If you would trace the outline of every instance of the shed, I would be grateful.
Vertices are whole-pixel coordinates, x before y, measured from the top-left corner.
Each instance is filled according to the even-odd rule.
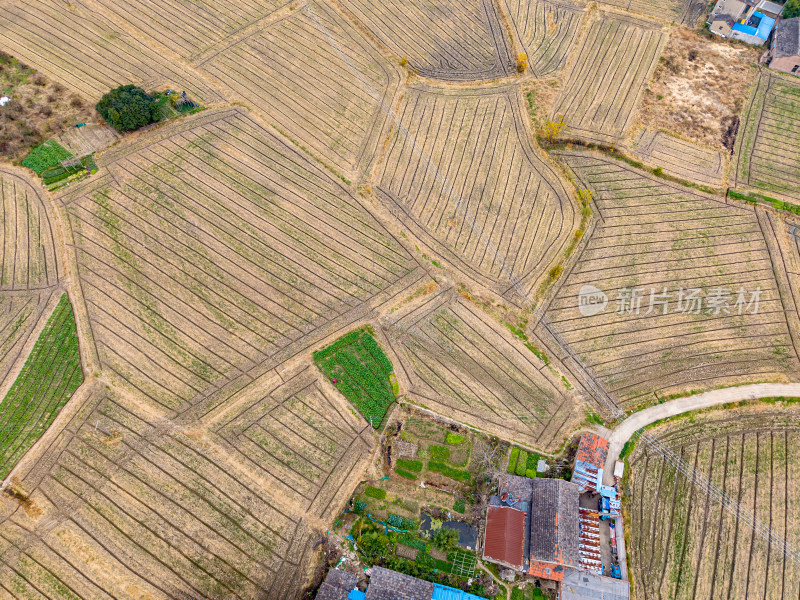
[[[487,514],[483,554],[483,558],[519,570],[523,568],[525,536],[525,529],[527,525],[527,512],[510,506],[488,506]]]
[[[411,576],[380,567],[374,566],[371,570],[369,583],[364,600],[429,600],[433,599],[434,584]]]
[[[773,40],[772,49],[772,59],[770,63],[770,68],[783,72],[796,74],[800,75],[800,17],[788,19],[783,19],[778,22]]]
[[[530,540],[530,561],[529,574],[545,578],[558,580],[558,576],[563,570],[563,566],[578,566],[580,562],[578,545],[579,531],[579,487],[572,483],[559,479],[536,478],[532,482]]]
[[[620,461],[616,461],[614,472],[615,479],[616,478],[622,478],[624,473],[624,462]]]

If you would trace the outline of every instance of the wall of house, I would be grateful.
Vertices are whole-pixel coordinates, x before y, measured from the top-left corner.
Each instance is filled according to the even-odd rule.
[[[771,69],[782,71],[788,73],[792,73],[793,68],[797,67],[797,71],[794,73],[800,76],[800,56],[794,56],[792,57],[788,57],[776,58],[771,61],[769,65]]]

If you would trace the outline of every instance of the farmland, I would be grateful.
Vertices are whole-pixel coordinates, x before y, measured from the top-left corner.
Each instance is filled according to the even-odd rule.
[[[727,598],[770,598],[792,597],[800,591],[800,576],[797,566],[779,546],[769,543],[700,492],[660,456],[651,453],[642,443],[629,458],[631,473],[628,485],[633,497],[630,504],[631,544],[637,597],[686,599]],[[689,464],[793,547],[799,544],[796,525],[798,510],[796,495],[798,480],[796,453],[798,438],[796,404],[778,402],[695,414],[691,412],[675,421],[656,425],[651,432]]]
[[[719,187],[725,175],[727,163],[725,155],[720,151],[698,145],[660,131],[655,131],[645,128],[640,131],[635,140],[632,152],[635,156],[650,165],[678,178],[711,186]]]
[[[528,55],[530,69],[538,77],[554,76],[564,65],[568,55],[576,41],[586,13],[577,6],[545,0],[530,2],[526,0],[506,0],[510,15]]]
[[[755,382],[795,382],[800,372],[800,244],[776,205],[800,198],[797,84],[753,65],[757,51],[705,38],[682,24],[694,20],[698,2],[517,0],[304,0],[232,1],[7,0],[0,12],[0,52],[0,81],[14,98],[0,108],[0,151],[18,163],[0,166],[0,432],[0,597],[17,599],[290,600],[312,597],[321,572],[345,554],[354,570],[379,562],[464,587],[481,588],[492,576],[473,570],[479,548],[435,548],[432,534],[452,518],[477,535],[495,472],[536,477],[540,457],[559,478],[569,475],[576,431],[614,425],[594,402],[580,360],[624,412],[698,391]],[[633,521],[633,580],[643,598],[786,597],[800,593],[800,577],[776,548],[760,542],[640,447],[631,458],[629,508]],[[694,416],[657,427],[656,433],[791,539],[795,405],[776,404]],[[199,105],[131,132],[114,132],[91,108],[111,87],[135,84],[167,101],[164,90],[183,91]],[[726,292],[727,306],[685,314],[648,309],[651,288],[675,298],[681,288]],[[587,284],[607,291],[608,307],[589,317],[577,311],[577,297]],[[93,177],[56,180],[68,155],[92,160]],[[640,291],[641,308],[618,309],[622,289]],[[739,312],[734,304],[741,289],[759,298]],[[510,598],[531,597],[531,584]]]
[[[0,202],[2,202],[2,224],[3,228],[2,249],[2,267],[0,278],[0,290],[29,290],[45,288],[55,284],[59,277],[59,262],[55,251],[56,241],[54,230],[44,206],[44,197],[26,181],[13,173],[0,170]]]
[[[576,210],[566,188],[551,166],[534,151],[525,135],[518,99],[509,93],[493,94],[478,91],[456,95],[432,93],[421,87],[410,91],[403,109],[403,121],[411,124],[409,132],[396,133],[390,141],[380,172],[378,192],[391,209],[415,232],[462,271],[487,285],[507,290],[511,274],[516,275],[517,287],[530,290],[543,272],[544,268],[566,245],[576,223]]]
[[[540,358],[516,340],[468,301],[458,299],[448,302],[448,294],[443,293],[405,314],[400,314],[390,327],[407,332],[396,337],[409,366],[410,396],[415,403],[436,412],[504,438],[518,440],[543,449],[554,450],[577,423],[574,400],[567,392],[564,385]]]
[[[392,364],[373,337],[374,333],[368,329],[352,331],[324,349],[314,352],[314,360],[319,368],[374,427],[379,428],[387,409],[394,399],[393,368]]]
[[[554,120],[562,120],[567,125],[566,136],[609,143],[623,136],[632,124],[636,107],[653,72],[666,39],[665,33],[653,24],[618,15],[607,14],[589,23],[589,31],[582,41],[577,59],[567,74],[566,82],[560,93],[552,112]]]
[[[643,173],[613,159],[582,152],[564,152],[561,156],[593,193],[601,221],[548,310],[552,320],[575,350],[590,364],[622,405],[632,409],[674,394],[740,381],[782,380],[797,371],[796,323],[785,315],[781,292],[785,275],[774,269],[768,238],[774,234],[763,213],[739,206],[732,206],[704,194]],[[675,314],[678,293],[680,287],[709,290],[720,287],[733,294],[728,313],[721,310],[716,314]],[[610,299],[606,310],[592,316],[581,316],[577,309],[577,295],[582,285],[602,286]],[[761,290],[758,314],[730,310],[740,288]],[[620,289],[643,289],[641,309],[619,307]],[[672,304],[665,315],[663,303],[649,307],[651,288],[668,293]]]
[[[355,18],[362,22],[374,37],[392,54],[399,59],[405,57],[409,66],[424,77],[449,81],[491,79],[510,74],[514,64],[510,43],[503,30],[496,5],[488,0],[469,0],[463,3],[419,2],[411,0],[395,0],[383,3],[375,3],[364,0],[343,0],[342,5]]]
[[[67,296],[63,295],[36,342],[19,375],[0,405],[0,429],[2,437],[0,443],[0,477],[5,478],[21,456],[30,448],[49,426],[60,410],[83,380],[76,328],[71,305]]]
[[[797,117],[800,112],[800,85],[788,77],[764,71],[759,77],[753,89],[739,138],[736,165],[735,185],[758,190],[769,196],[797,203],[800,199],[800,163],[797,158],[800,145],[800,129],[797,125]]]
[[[264,113],[284,132],[327,161],[348,172],[370,157],[371,146],[377,143],[378,130],[383,121],[376,95],[383,95],[382,102],[390,102],[398,77],[380,55],[351,23],[324,4],[314,4],[205,59],[199,66]]]
[[[105,367],[167,408],[175,408],[242,369],[247,369],[358,303],[367,300],[393,284],[410,270],[409,258],[336,180],[242,111],[226,110],[204,115],[189,128],[177,123],[170,137],[126,154],[123,150],[108,168],[119,183],[86,192],[69,205],[68,210],[79,252],[78,262],[92,327]]]

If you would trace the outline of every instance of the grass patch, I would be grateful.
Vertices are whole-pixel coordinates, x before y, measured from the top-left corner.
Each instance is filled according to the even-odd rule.
[[[755,205],[759,203],[770,205],[777,209],[786,211],[796,215],[800,215],[800,205],[795,204],[776,199],[762,194],[751,193],[749,194],[738,192],[734,190],[729,190],[728,195],[733,198],[745,201],[751,204]]]
[[[25,452],[38,440],[58,414],[60,410],[83,381],[76,327],[71,304],[66,294],[64,294],[46,324],[14,384],[0,404],[0,426],[4,434],[0,449],[0,478],[5,478]]]
[[[454,503],[453,509],[454,511],[462,514],[465,513],[466,507],[466,501],[462,498],[458,498]]]
[[[590,424],[599,425],[603,425],[604,423],[602,417],[590,409],[586,409],[585,414],[586,422]]]
[[[369,497],[380,500],[386,499],[386,490],[372,486],[367,485],[365,489],[364,494]]]
[[[449,432],[446,435],[446,443],[450,445],[457,445],[461,444],[464,440],[465,436]]]
[[[450,449],[445,447],[436,445],[431,445],[429,449],[430,455],[434,460],[439,461],[448,461],[450,456]]]
[[[395,396],[390,378],[393,372],[393,365],[375,340],[369,327],[363,327],[347,334],[325,348],[314,353],[313,358],[316,365],[334,384],[374,428],[379,428],[390,405],[394,402]]]
[[[428,464],[428,468],[430,471],[438,473],[457,481],[465,482],[469,482],[471,478],[471,474],[467,471],[453,468],[443,463],[431,460]]]
[[[397,467],[418,473],[421,472],[423,466],[422,462],[417,460],[401,459],[397,459],[396,463]]]

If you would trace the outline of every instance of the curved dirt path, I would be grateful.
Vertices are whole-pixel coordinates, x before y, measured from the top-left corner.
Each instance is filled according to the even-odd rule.
[[[657,421],[686,412],[731,402],[744,400],[779,396],[790,397],[800,397],[800,383],[781,384],[769,383],[761,383],[720,389],[681,398],[659,404],[633,414],[614,429],[609,438],[609,450],[604,471],[604,484],[613,485],[613,468],[624,445],[637,430]]]

